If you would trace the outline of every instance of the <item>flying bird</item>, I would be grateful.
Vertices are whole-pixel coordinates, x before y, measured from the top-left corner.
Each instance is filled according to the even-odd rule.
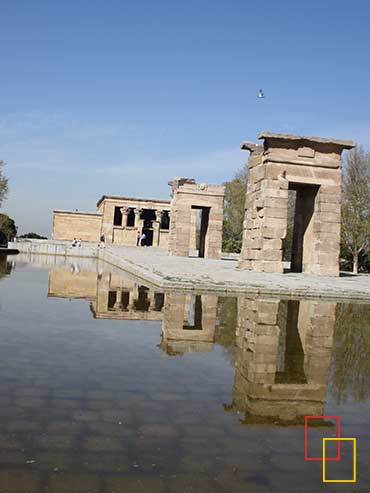
[[[262,89],[259,89],[258,94],[258,96],[256,97],[261,98],[265,98],[265,97],[264,93]]]

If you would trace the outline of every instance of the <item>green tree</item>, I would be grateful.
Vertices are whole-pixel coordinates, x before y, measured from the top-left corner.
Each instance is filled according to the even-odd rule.
[[[245,205],[245,201],[247,180],[247,164],[235,173],[233,180],[224,183],[225,187],[224,225],[223,237],[224,241],[224,247],[225,251],[238,251],[240,252],[242,240],[243,225]]]
[[[4,161],[0,160],[0,206],[5,198],[6,198],[8,190],[8,180],[3,174],[3,168],[5,165]]]
[[[217,314],[217,322],[215,334],[215,342],[223,347],[225,356],[231,365],[234,366],[235,362],[236,325],[237,325],[237,297],[218,297]]]
[[[223,224],[223,251],[228,252],[235,252],[239,253],[241,251],[242,243],[243,223],[244,219],[246,190],[248,177],[248,169],[247,164],[235,173],[233,180],[224,183],[225,187],[224,226]],[[290,190],[288,198],[288,215],[287,234],[286,238],[283,242],[283,252],[284,260],[290,261],[291,255],[295,207],[295,199],[296,201],[295,191]]]
[[[335,398],[338,403],[343,403],[350,399],[357,401],[364,402],[370,398],[370,361],[369,357],[370,347],[370,333],[369,329],[370,317],[370,305],[352,303],[354,304],[338,304],[337,309],[335,335],[333,351],[333,362],[331,386]]]
[[[0,214],[0,244],[7,244],[8,241],[11,240],[16,236],[17,230],[14,220],[5,214]]]
[[[18,237],[21,239],[48,239],[47,237],[39,235],[39,234],[32,232],[24,234]]]
[[[7,256],[5,255],[0,255],[0,279],[10,274],[12,267],[11,263],[7,260]]]
[[[353,272],[358,273],[359,257],[369,252],[370,246],[370,154],[365,152],[363,148],[360,146],[348,153],[344,169],[343,178],[342,209],[342,249],[349,252],[352,257],[353,265]]]

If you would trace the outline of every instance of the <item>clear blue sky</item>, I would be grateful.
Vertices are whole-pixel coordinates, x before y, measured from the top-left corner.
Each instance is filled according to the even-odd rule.
[[[10,194],[2,209],[16,219],[22,233],[30,230],[49,234],[53,209],[74,209],[94,211],[97,199],[103,194],[167,198],[169,193],[168,180],[176,176],[190,176],[205,182],[218,183],[231,178],[248,156],[238,148],[242,139],[254,140],[261,129],[327,137],[352,138],[370,146],[370,102],[369,27],[370,1],[279,1],[250,2],[246,0],[126,1],[122,0],[0,1],[0,158],[7,162],[6,173],[10,180]],[[256,96],[259,87],[265,91],[266,100],[258,100]]]

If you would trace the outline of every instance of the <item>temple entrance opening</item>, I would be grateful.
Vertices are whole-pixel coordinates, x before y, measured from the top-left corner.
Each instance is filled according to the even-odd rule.
[[[210,207],[192,206],[192,210],[194,210],[196,215],[195,223],[191,226],[196,229],[191,232],[191,236],[195,234],[195,246],[198,253],[198,257],[205,258],[205,253],[206,241],[209,223]]]
[[[198,257],[220,259],[222,242],[223,210],[225,187],[216,185],[204,184],[198,184],[194,179],[186,178],[178,178],[169,183],[172,190],[170,232],[169,247],[168,251],[171,256],[193,256],[196,249]]]
[[[279,345],[275,378],[275,384],[306,384],[307,380],[304,369],[304,364],[305,356],[299,331],[299,314],[300,302],[296,300],[289,300],[280,304],[280,319],[279,323],[280,327],[279,341]]]
[[[154,229],[153,227],[153,223],[156,219],[156,213],[154,210],[148,209],[143,209],[142,213],[141,213],[140,217],[143,221],[142,233],[145,234],[146,238],[146,246],[152,246],[153,244],[153,233]]]
[[[313,222],[315,206],[315,202],[320,186],[314,185],[290,182],[288,190],[288,211],[287,234],[284,241],[285,259],[290,261],[290,272],[303,272],[303,266],[311,264],[314,245],[314,233]]]
[[[188,319],[184,322],[183,329],[186,330],[203,330],[202,321],[202,301],[200,295],[194,295],[191,299],[189,309],[189,314]]]
[[[148,297],[149,288],[148,288],[144,286],[139,286],[138,291],[138,297],[134,302],[134,306],[135,310],[140,311],[145,311],[145,312],[149,310],[150,302],[149,298]]]

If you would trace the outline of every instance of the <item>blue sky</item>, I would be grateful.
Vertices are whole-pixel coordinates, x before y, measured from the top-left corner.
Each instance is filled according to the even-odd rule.
[[[103,194],[166,198],[169,194],[168,180],[176,176],[194,177],[203,182],[217,183],[230,179],[248,156],[238,148],[242,140],[254,140],[262,129],[327,137],[352,138],[370,147],[369,105],[370,101],[369,26],[370,3],[363,1],[279,1],[249,2],[245,0],[130,1],[118,0],[0,1],[0,158],[8,163],[5,170],[10,182],[10,194],[2,209],[16,220],[21,232],[33,231],[49,234],[53,209],[74,209],[94,211],[97,199]],[[266,99],[257,100],[258,88],[264,88]]]

